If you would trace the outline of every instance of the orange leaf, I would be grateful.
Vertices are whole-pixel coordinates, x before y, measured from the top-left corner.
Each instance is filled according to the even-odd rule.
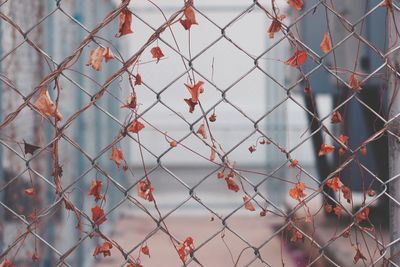
[[[331,41],[330,37],[329,32],[325,32],[323,39],[320,45],[321,49],[325,54],[329,52],[330,51],[332,47],[331,45]]]
[[[291,242],[295,242],[299,241],[303,239],[303,235],[297,230],[295,230],[292,234],[292,236],[290,240]]]
[[[185,19],[180,19],[180,23],[181,23],[185,30],[189,30],[190,29],[192,25],[196,25],[198,24],[195,17],[195,13],[193,8],[191,7],[193,6],[189,6],[185,8],[184,13]]]
[[[28,188],[24,190],[25,194],[29,196],[33,196],[35,194],[35,190],[32,186],[31,188]]]
[[[149,256],[150,259],[150,253],[149,249],[147,245],[146,245],[141,248],[141,252],[145,255]]]
[[[200,81],[195,84],[196,85],[191,85],[185,84],[186,88],[188,89],[191,94],[191,98],[190,99],[193,103],[197,103],[199,99],[199,94],[204,92],[204,90],[203,86],[204,82],[202,81]]]
[[[94,196],[95,197],[95,201],[99,201],[97,200],[103,199],[103,195],[101,193],[102,186],[102,182],[98,180],[93,180],[90,188],[89,189],[88,195],[90,196]]]
[[[294,199],[300,201],[301,199],[302,198],[306,196],[306,194],[304,192],[305,188],[305,184],[302,182],[298,182],[300,183],[296,183],[294,187],[289,190],[289,195]]]
[[[324,207],[324,208],[327,213],[331,213],[333,209],[332,207],[333,206],[329,204],[325,204]]]
[[[225,175],[223,170],[219,171],[217,174],[217,178],[221,179],[224,178]]]
[[[337,217],[341,217],[342,210],[341,206],[337,205],[336,206],[334,209],[334,213],[335,213]]]
[[[103,223],[107,220],[105,216],[104,217],[104,212],[102,208],[100,206],[96,205],[95,207],[91,209],[92,213],[92,219],[97,225],[101,225]]]
[[[13,263],[9,260],[7,259],[5,259],[2,264],[1,266],[4,267],[14,267]]]
[[[288,4],[292,6],[298,11],[300,11],[302,9],[303,5],[304,5],[303,0],[288,0]]]
[[[161,58],[165,56],[164,55],[160,47],[156,46],[158,47],[153,47],[150,51],[152,55],[153,58],[157,59],[157,64]]]
[[[365,220],[368,220],[369,212],[370,211],[368,207],[365,207],[363,210],[358,213],[357,214],[355,218],[355,220],[358,224],[359,223]]]
[[[360,85],[360,83],[358,79],[356,74],[355,73],[351,74],[351,75],[349,79],[349,82],[350,88],[356,91],[360,91],[362,89]]]
[[[151,185],[149,181],[149,180],[146,179],[141,181],[138,184],[138,196],[150,202],[152,202],[154,199],[153,195],[154,189]]]
[[[323,156],[333,152],[335,148],[334,147],[333,145],[326,144],[322,144],[318,155],[321,156]]]
[[[203,139],[207,139],[208,137],[205,127],[205,125],[203,122],[198,129],[196,133],[202,136]]]
[[[106,63],[111,60],[114,59],[114,55],[109,47],[106,47],[103,53],[104,58],[106,62]]]
[[[131,93],[126,99],[126,100],[125,104],[120,107],[123,108],[136,109],[137,102],[136,99],[136,95],[135,93]]]
[[[361,154],[365,156],[367,153],[367,149],[365,145],[363,145],[362,147],[361,145],[360,152]]]
[[[281,22],[279,20],[275,19],[273,19],[268,29],[269,38],[274,38],[275,33],[279,32],[281,29]]]
[[[115,147],[112,147],[112,154],[110,159],[114,161],[119,169],[121,162],[122,161],[124,160],[124,158],[123,154],[121,150]]]
[[[351,203],[352,199],[352,192],[350,188],[346,186],[342,186],[342,191],[344,198],[348,201],[346,202]]]
[[[102,68],[102,62],[104,57],[105,51],[105,49],[101,47],[97,47],[97,48],[92,49],[90,53],[89,59],[86,65],[88,66],[92,66],[93,69],[97,71],[100,71]]]
[[[187,256],[191,253],[192,253],[194,249],[193,244],[193,240],[191,237],[187,237],[184,242],[177,247],[178,254],[182,261],[186,261]]]
[[[226,183],[227,181],[228,189],[233,191],[235,192],[237,192],[241,189],[239,187],[233,179],[234,178],[229,176],[225,178]]]
[[[343,185],[342,182],[341,182],[339,177],[336,176],[330,179],[326,182],[326,185],[334,191],[337,192],[341,189]]]
[[[345,135],[341,134],[339,137],[339,141],[344,144],[347,145],[348,143],[349,137]]]
[[[141,85],[142,83],[142,78],[140,74],[138,72],[135,77],[135,81],[134,85]]]
[[[137,133],[143,129],[144,128],[145,128],[144,124],[139,121],[135,119],[132,123],[128,128],[127,130],[130,132]]]
[[[112,245],[110,242],[106,241],[101,245],[97,245],[93,254],[93,256],[97,256],[99,254],[103,254],[103,257],[111,256],[111,251],[110,251],[113,246]]]
[[[50,98],[47,88],[42,88],[39,94],[39,96],[35,102],[34,105],[39,111],[47,117],[52,117],[52,116],[58,119],[58,120],[62,120],[63,116],[58,111],[55,104],[53,102]]]
[[[124,8],[119,15],[119,29],[117,35],[116,33],[116,37],[120,37],[122,36],[133,32],[131,28],[132,17],[132,13],[130,12],[128,8]]]
[[[297,50],[294,55],[285,61],[285,64],[294,67],[298,67],[302,65],[306,62],[307,56],[307,55],[306,51],[302,50]]]
[[[338,111],[334,111],[336,112],[333,112],[331,119],[331,123],[334,124],[341,123],[343,120],[341,113]]]
[[[296,160],[291,160],[291,162],[289,166],[291,168],[295,168],[298,164],[298,160],[294,159]]]
[[[245,195],[244,197],[243,195],[243,200],[245,203],[245,208],[250,211],[255,211],[255,209],[249,198]]]
[[[184,101],[188,104],[189,108],[189,112],[192,113],[193,113],[194,109],[195,111],[195,106],[199,103],[195,102],[197,103],[194,103],[191,98],[189,99],[184,99]]]

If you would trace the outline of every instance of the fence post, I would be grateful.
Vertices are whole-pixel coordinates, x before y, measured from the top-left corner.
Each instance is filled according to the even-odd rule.
[[[394,134],[389,134],[389,179],[392,179],[400,174],[400,128],[400,118],[395,116],[400,115],[400,97],[398,93],[398,78],[396,74],[388,68],[389,72],[388,96],[389,102],[389,120],[396,118],[390,124],[390,131]],[[391,196],[394,200],[390,200],[390,212],[389,223],[391,242],[395,242],[390,248],[390,253],[392,262],[400,266],[400,259],[399,255],[400,249],[400,205],[398,204],[400,200],[400,178],[398,177],[389,183],[389,191]],[[388,25],[389,41],[388,48],[397,42],[398,35],[395,26],[399,27],[400,23],[394,24],[399,21],[400,17],[399,13],[388,10],[389,21]],[[399,73],[400,67],[399,53],[396,51],[389,55],[389,63],[396,68],[396,72]]]

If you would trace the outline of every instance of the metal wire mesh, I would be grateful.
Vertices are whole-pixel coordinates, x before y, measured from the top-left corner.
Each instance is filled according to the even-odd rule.
[[[398,199],[399,103],[397,94],[398,6],[390,0],[343,3],[336,1],[255,1],[206,7],[188,0],[177,8],[150,1],[135,3],[125,0],[117,4],[105,0],[98,3],[60,0],[56,1],[4,1],[0,4],[1,132],[1,245],[2,266],[24,266],[92,266],[111,253],[119,266],[161,266],[164,259],[156,253],[148,260],[146,249],[155,247],[160,233],[165,237],[176,260],[169,265],[216,266],[208,247],[229,251],[230,255],[223,266],[326,266],[398,266]],[[208,233],[188,214],[175,218],[182,210],[203,214],[215,224]],[[265,232],[257,233],[258,241],[253,242],[247,231],[260,221],[267,223]],[[144,227],[134,240],[126,241],[129,225],[136,221]],[[291,254],[297,247],[305,258],[302,263]],[[121,223],[121,214],[134,214],[127,225]],[[238,226],[234,218],[242,218],[253,225]],[[133,33],[122,33],[130,22],[132,15]],[[242,244],[239,250],[229,247],[234,239]],[[188,26],[193,11],[198,22]],[[218,206],[222,198],[227,198],[224,207]],[[180,232],[188,225],[191,232]],[[212,246],[217,238],[224,242]],[[262,27],[262,36],[254,34]],[[219,53],[226,53],[221,63]],[[326,95],[332,102],[320,99]],[[366,126],[357,123],[364,118]],[[174,217],[180,224],[174,227]]]

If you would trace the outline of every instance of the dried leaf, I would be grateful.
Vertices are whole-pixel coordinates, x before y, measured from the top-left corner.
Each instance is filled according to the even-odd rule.
[[[241,189],[239,187],[233,179],[233,177],[229,176],[225,178],[226,183],[227,181],[228,189],[233,191],[235,192],[237,192]]]
[[[150,253],[149,249],[147,245],[146,245],[141,248],[141,252],[145,255],[149,256],[150,259]]]
[[[330,37],[329,32],[325,32],[323,39],[320,45],[321,49],[325,54],[329,52],[331,49],[332,48],[331,41]]]
[[[98,226],[105,222],[107,220],[105,216],[104,215],[104,211],[100,206],[96,205],[95,207],[91,209],[92,213],[92,219]]]
[[[2,264],[1,266],[4,267],[14,267],[14,265],[10,260],[6,259],[5,259]]]
[[[145,128],[144,124],[139,121],[136,118],[128,128],[127,130],[130,132],[134,133],[138,133],[140,131],[144,128]]]
[[[156,46],[158,47],[153,47],[150,51],[152,55],[153,58],[157,59],[157,64],[161,58],[165,56],[164,55],[160,47]]]
[[[333,209],[332,205],[328,204],[326,204],[325,203],[324,208],[327,213],[331,213],[333,210]]]
[[[333,145],[326,144],[322,144],[318,155],[320,156],[324,156],[333,152],[335,148]]]
[[[334,209],[334,212],[336,216],[340,218],[341,216],[342,210],[341,206],[337,205],[336,206]]]
[[[305,184],[302,182],[297,182],[294,187],[289,190],[289,194],[292,198],[296,200],[301,201],[301,198],[305,197],[307,195],[304,192],[305,188]]]
[[[360,147],[360,153],[365,156],[367,153],[367,149],[365,145],[364,145]]]
[[[194,103],[191,98],[189,99],[184,99],[184,101],[188,104],[189,108],[189,112],[192,113],[193,113],[194,109],[195,111],[195,106],[199,103],[195,102],[197,103]]]
[[[217,116],[214,112],[209,118],[210,123],[211,122],[215,122],[217,118]]]
[[[150,202],[152,202],[154,199],[153,195],[154,189],[151,185],[149,180],[145,179],[143,180],[141,180],[138,184],[138,196]]]
[[[115,147],[112,147],[112,154],[110,159],[114,161],[119,169],[120,166],[121,164],[122,163],[120,162],[124,160],[124,158],[123,154],[121,150]]]
[[[32,188],[28,188],[24,190],[24,193],[29,196],[31,196],[35,195],[35,188],[31,187]]]
[[[202,81],[200,81],[195,84],[196,85],[191,85],[185,84],[186,87],[189,91],[191,95],[191,96],[190,100],[194,103],[198,103],[199,98],[199,94],[200,94],[204,92],[204,87],[203,89],[204,82]]]
[[[105,49],[99,46],[99,47],[92,49],[90,53],[89,59],[86,65],[88,66],[92,66],[93,69],[97,71],[100,71],[102,68],[102,62],[104,57]]]
[[[306,51],[302,50],[297,50],[294,55],[285,61],[285,64],[294,67],[298,67],[302,65],[306,62],[307,58],[307,54]]]
[[[124,8],[119,15],[119,29],[117,35],[116,33],[116,37],[120,37],[122,36],[133,32],[131,28],[132,17],[132,13],[130,12],[128,8]]]
[[[135,81],[134,85],[136,86],[137,85],[141,85],[142,83],[142,78],[140,74],[138,72],[135,77]]]
[[[342,188],[343,184],[340,180],[341,179],[337,176],[334,177],[330,179],[326,182],[326,185],[334,191],[337,192]]]
[[[246,194],[244,197],[243,195],[243,200],[245,204],[245,208],[250,211],[255,211],[255,209],[249,198],[248,196],[247,198]]]
[[[355,218],[355,221],[358,223],[362,222],[362,221],[370,219],[368,218],[369,216],[369,211],[370,211],[368,207],[366,207],[363,209],[358,213],[357,214]]]
[[[358,79],[356,74],[354,73],[352,73],[349,79],[349,82],[350,88],[358,92],[359,91],[362,89],[360,85],[360,83]]]
[[[102,182],[98,180],[93,180],[89,189],[88,195],[90,196],[94,196],[96,201],[100,200],[104,198],[102,194],[101,193],[102,186]]]
[[[304,5],[303,0],[288,0],[288,4],[292,6],[298,11],[300,11],[302,9],[303,5]]]
[[[343,197],[348,201],[346,202],[351,203],[352,201],[352,192],[350,188],[346,186],[342,186],[342,189]]]
[[[356,256],[355,254],[353,261],[354,259],[354,264],[356,264],[360,259],[364,260],[368,260],[367,259],[361,252],[357,247],[356,254]]]
[[[55,104],[53,102],[50,98],[47,88],[42,88],[39,94],[39,96],[34,104],[35,107],[43,114],[47,117],[54,117],[58,119],[58,120],[62,120],[63,116],[58,111]]]
[[[185,19],[180,19],[180,22],[182,26],[183,26],[185,30],[189,30],[190,29],[192,25],[196,25],[198,24],[196,20],[194,9],[193,10],[192,6],[187,6],[184,11],[184,13]]]
[[[106,62],[106,63],[111,60],[114,59],[114,55],[109,47],[106,47],[103,53],[104,58]]]
[[[210,161],[215,161],[216,157],[216,153],[215,148],[211,148]]]
[[[34,155],[32,154],[36,153],[34,152],[40,148],[40,146],[36,146],[25,142],[27,141],[23,140],[24,142],[24,151],[25,155],[28,154]]]
[[[303,235],[298,230],[294,230],[296,231],[293,231],[292,236],[290,240],[291,242],[295,242],[299,241],[303,239]]]
[[[125,104],[120,107],[123,108],[136,109],[137,103],[136,98],[136,94],[132,92],[126,99],[126,100]]]
[[[281,29],[281,22],[277,19],[273,19],[268,29],[269,38],[274,38],[275,33],[279,32]]]
[[[180,244],[177,248],[178,253],[180,258],[182,261],[186,261],[187,256],[191,253],[192,253],[194,249],[193,244],[193,240],[191,237],[187,237],[184,242]]]
[[[336,112],[333,112],[331,119],[331,123],[334,124],[341,123],[343,120],[341,113],[338,111],[334,111]]]
[[[207,139],[208,137],[206,130],[205,125],[206,124],[202,123],[196,132],[197,134],[201,135],[203,139]]]
[[[291,160],[290,163],[289,167],[291,168],[295,168],[298,164],[298,160],[294,159],[296,160]]]
[[[110,251],[112,247],[113,247],[111,243],[107,241],[106,240],[103,244],[99,245],[97,245],[93,254],[93,256],[96,256],[100,254],[103,254],[103,257],[111,256],[111,251]]]

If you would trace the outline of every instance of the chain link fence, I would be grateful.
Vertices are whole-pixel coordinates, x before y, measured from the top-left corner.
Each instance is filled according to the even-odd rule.
[[[3,0],[0,4],[0,105],[1,110],[0,157],[0,241],[2,266],[331,266],[399,266],[399,122],[400,102],[398,94],[399,8],[396,1],[306,1],[299,0],[279,1],[201,2],[165,3],[161,1],[100,0],[95,2],[76,0],[11,1]]]

